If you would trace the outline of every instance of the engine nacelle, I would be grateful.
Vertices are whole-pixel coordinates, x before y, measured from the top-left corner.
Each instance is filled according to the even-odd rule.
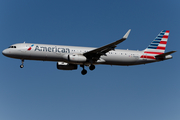
[[[57,69],[64,70],[76,70],[77,69],[77,65],[75,64],[70,64],[63,62],[57,62]]]
[[[87,58],[85,56],[81,55],[77,55],[73,54],[75,55],[67,55],[63,56],[64,59],[69,61],[72,62],[78,62],[76,63],[82,62],[86,62]]]

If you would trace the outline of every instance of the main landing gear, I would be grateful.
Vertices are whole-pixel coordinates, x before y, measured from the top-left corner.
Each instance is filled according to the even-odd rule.
[[[84,65],[80,65],[83,69],[81,72],[82,76],[83,75],[87,74],[87,70],[84,69]]]
[[[91,71],[95,69],[95,65],[90,65],[89,69],[91,70]]]
[[[21,63],[20,68],[23,68],[24,66],[24,59],[20,60],[22,61],[22,65]]]
[[[87,74],[87,70],[85,68],[84,70],[84,65],[80,65],[83,69],[81,72],[82,76],[83,75]],[[91,70],[91,71],[95,69],[95,65],[90,65],[89,69]]]

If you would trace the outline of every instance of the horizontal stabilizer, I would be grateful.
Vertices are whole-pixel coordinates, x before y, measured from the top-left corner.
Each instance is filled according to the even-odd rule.
[[[166,57],[167,56],[177,51],[171,51],[166,53],[165,53],[155,56],[156,59],[165,59]],[[172,56],[171,55],[171,57],[172,57]]]

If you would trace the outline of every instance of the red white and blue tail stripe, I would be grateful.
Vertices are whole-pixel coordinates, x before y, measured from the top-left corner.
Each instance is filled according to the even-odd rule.
[[[162,30],[158,35],[152,42],[144,51],[144,55],[141,56],[141,58],[153,59],[157,59],[154,57],[157,55],[163,54],[165,51],[166,46],[169,34],[169,30]]]

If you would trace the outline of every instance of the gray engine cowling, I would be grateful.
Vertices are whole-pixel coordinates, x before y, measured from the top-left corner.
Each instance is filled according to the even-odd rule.
[[[77,63],[82,62],[86,62],[87,58],[85,56],[81,55],[64,55],[63,58],[68,61]]]
[[[63,62],[57,62],[57,69],[64,70],[76,70],[77,69],[77,65],[75,64],[70,64]]]

